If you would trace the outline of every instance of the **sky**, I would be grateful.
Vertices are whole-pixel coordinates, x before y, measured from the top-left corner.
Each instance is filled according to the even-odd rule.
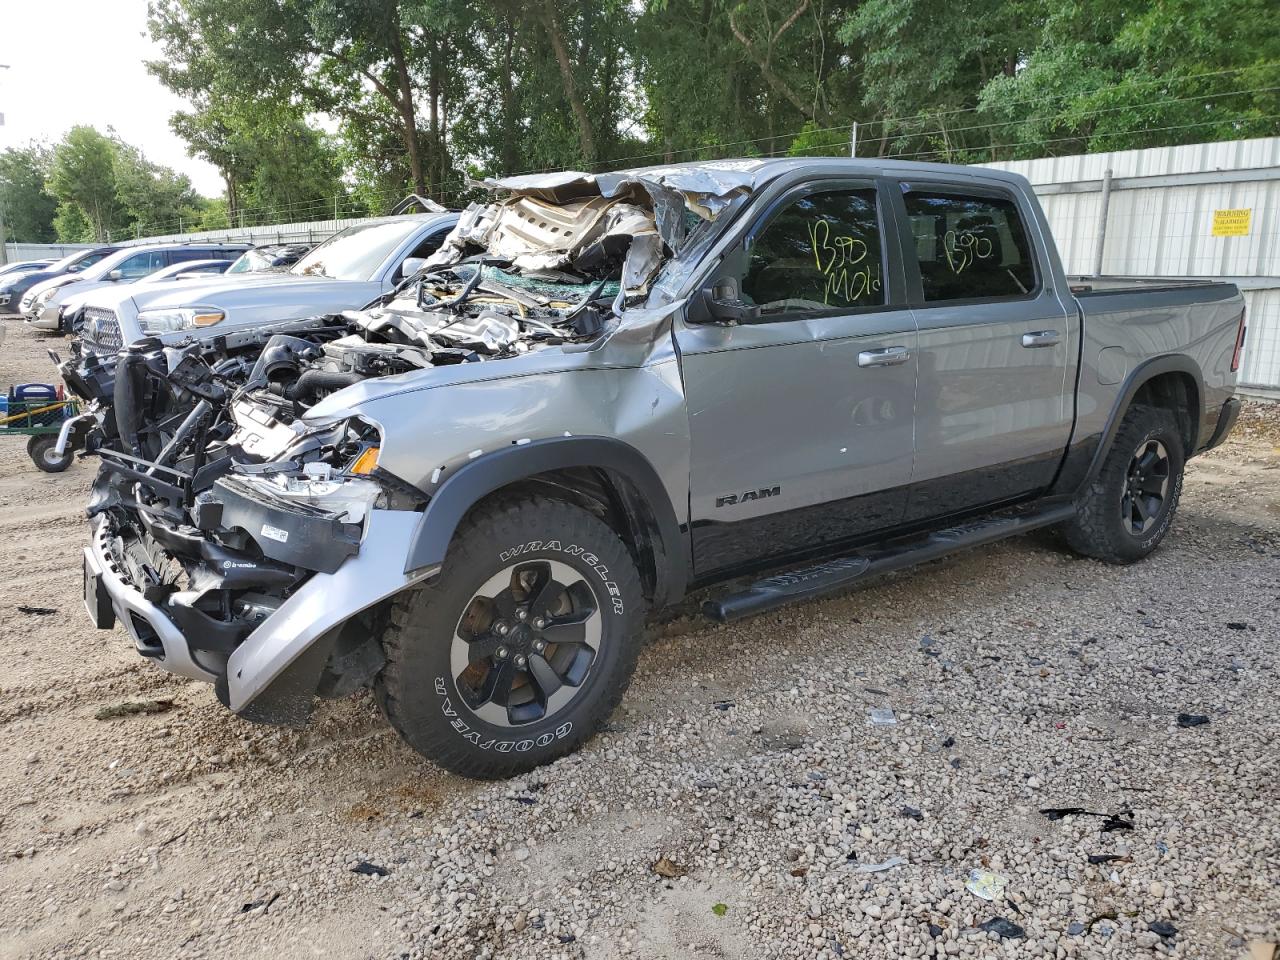
[[[171,113],[187,105],[146,71],[145,61],[160,58],[160,51],[146,32],[147,0],[0,0],[0,63],[10,67],[0,70],[0,149],[24,145],[34,139],[55,143],[75,124],[91,125],[104,132],[112,126],[123,140],[141,149],[148,159],[187,174],[199,192],[212,197],[222,194],[222,182],[212,164],[188,156],[185,143],[167,126]]]

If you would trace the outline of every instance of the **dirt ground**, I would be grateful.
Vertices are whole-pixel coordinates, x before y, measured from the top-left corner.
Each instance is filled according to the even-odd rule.
[[[868,589],[726,628],[678,620],[650,643],[615,725],[578,755],[513,785],[461,781],[420,760],[385,725],[368,695],[321,705],[305,730],[256,727],[225,712],[207,686],[171,677],[137,656],[121,631],[91,630],[80,602],[84,499],[96,465],[87,460],[54,477],[37,472],[19,441],[0,443],[0,957],[563,957],[1032,955],[1242,957],[1250,942],[1280,938],[1280,748],[1276,748],[1280,587],[1280,418],[1275,407],[1252,406],[1226,446],[1192,462],[1173,535],[1149,562],[1122,570],[1072,558],[1050,535],[1018,539],[894,577]],[[1085,824],[1045,822],[1035,807],[1128,803],[1139,809],[1129,854],[1097,868],[1077,856]],[[1021,891],[1023,940],[966,935],[986,906],[963,891],[963,871],[979,862],[1001,865]],[[44,349],[65,346],[6,320],[0,384],[53,378]],[[844,848],[829,838],[842,803],[860,805],[850,835],[878,857],[901,852],[910,863],[847,885]],[[927,811],[925,823],[871,827],[875,797],[898,809],[897,790]],[[1116,903],[1115,933],[1068,935],[1068,923]],[[96,719],[101,709],[136,700],[172,701],[167,712]],[[864,722],[881,692],[898,712],[899,728],[884,735]],[[935,678],[921,638],[941,637],[955,663]],[[655,877],[650,866],[664,854],[680,863],[685,879]],[[1179,729],[1171,718],[1183,710],[1212,717],[1202,730]],[[1150,923],[1168,916],[1180,932],[1166,938]],[[364,860],[390,871],[386,878],[353,871]],[[811,705],[823,696],[840,700],[844,714]],[[894,787],[870,768],[894,768]]]

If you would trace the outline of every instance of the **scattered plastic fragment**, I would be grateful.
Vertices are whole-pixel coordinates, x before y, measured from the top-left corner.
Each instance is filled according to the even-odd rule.
[[[153,714],[165,712],[175,707],[174,699],[153,699],[155,700],[131,701],[101,708],[94,715],[96,720],[103,720],[138,714]]]
[[[1177,725],[1183,728],[1187,728],[1210,724],[1210,718],[1205,715],[1195,715],[1183,713],[1177,716]]]
[[[864,688],[866,692],[874,695],[885,696],[889,695],[887,691],[882,690],[874,688],[868,687]]]
[[[1025,937],[1025,931],[1022,927],[1002,917],[994,917],[979,925],[979,929],[996,934],[1001,938],[1007,938],[1011,939]]]
[[[981,868],[974,868],[970,872],[965,885],[970,892],[982,899],[992,901],[1003,899],[1004,892],[1009,880],[1003,876]]]
[[[1244,622],[1227,622],[1226,627],[1233,630],[1240,631],[1248,629],[1248,624]]]
[[[54,614],[58,612],[57,608],[40,607],[36,606],[19,605],[17,609],[20,613],[35,615],[45,616]]]
[[[1041,808],[1039,812],[1051,821],[1061,820],[1070,816],[1081,815],[1102,818],[1103,822],[1100,828],[1102,832],[1111,832],[1117,830],[1131,830],[1135,826],[1130,818],[1134,815],[1132,810],[1122,810],[1115,813],[1108,813],[1088,810],[1081,807],[1065,807],[1063,808]]]
[[[1168,844],[1162,840],[1158,840],[1155,845],[1157,852],[1162,855],[1168,854],[1169,849]]]
[[[535,798],[524,796],[515,796],[507,799],[513,800],[511,801],[524,805],[533,805],[538,802]]]
[[[1097,854],[1093,855],[1089,855],[1087,859],[1090,864],[1102,864],[1114,862],[1132,862],[1132,857],[1127,855],[1107,854]]]
[[[943,740],[941,745],[944,749],[948,749],[954,747],[956,741],[953,736],[949,736]]]
[[[928,930],[931,937],[935,939],[941,937],[944,931],[942,927],[934,923],[930,923],[928,926]]]
[[[681,877],[687,875],[688,869],[664,856],[652,865],[651,870],[656,874],[665,878],[672,879]]]
[[[383,877],[389,875],[389,870],[383,866],[367,861],[361,861],[351,868],[351,872],[363,875]]]
[[[1152,932],[1163,938],[1172,938],[1178,933],[1177,928],[1171,922],[1160,920],[1147,923],[1148,929]]]
[[[880,708],[878,707],[869,709],[869,718],[872,725],[881,726],[896,725],[897,721],[896,716],[891,708]]]
[[[735,700],[721,700],[713,702],[712,706],[717,710],[723,712],[727,711],[735,705]]]
[[[241,914],[249,913],[257,909],[261,908],[265,913],[276,900],[280,898],[281,894],[277,892],[273,894],[270,898],[255,901],[242,905],[240,912]]]
[[[1112,832],[1118,830],[1131,830],[1135,827],[1132,819],[1123,819],[1124,815],[1132,816],[1131,812],[1127,811],[1122,811],[1124,812],[1109,816],[1101,825],[1100,828],[1101,832]]]
[[[1068,925],[1066,932],[1068,936],[1078,936],[1086,932],[1088,928],[1087,928],[1086,924],[1080,921],[1074,921]]]
[[[563,944],[568,944],[576,941],[576,936],[573,934],[563,934],[558,936],[559,942]]]
[[[854,868],[854,872],[859,873],[869,873],[882,872],[904,864],[908,861],[902,856],[893,856],[881,863],[875,863],[859,864]]]
[[[714,915],[722,917],[727,913],[728,908],[726,904],[722,903],[716,903],[711,908]]]
[[[918,809],[904,805],[900,811],[903,816],[918,821],[922,821],[924,818],[924,814]]]

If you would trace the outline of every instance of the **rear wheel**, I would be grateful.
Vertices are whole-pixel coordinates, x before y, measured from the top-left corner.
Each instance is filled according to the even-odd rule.
[[[60,455],[56,451],[57,436],[45,435],[47,436],[32,436],[28,442],[28,452],[36,466],[43,472],[54,473],[65,471],[71,464],[73,459],[73,452],[69,447]]]
[[[1153,552],[1169,530],[1180,497],[1185,463],[1182,437],[1171,411],[1136,404],[1127,412],[1099,474],[1091,484],[1077,516],[1065,529],[1068,544],[1081,554],[1115,563],[1131,563]]]
[[[614,531],[589,512],[559,501],[528,498],[484,508],[463,524],[450,547],[445,567],[433,582],[398,597],[383,639],[387,662],[379,680],[380,698],[389,721],[415,750],[452,771],[474,777],[492,778],[516,775],[573,751],[595,732],[620,701],[636,664],[643,600],[639,578],[630,555]]]

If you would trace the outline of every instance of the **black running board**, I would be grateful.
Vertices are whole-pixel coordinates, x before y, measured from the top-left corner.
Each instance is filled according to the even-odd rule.
[[[959,550],[980,546],[1039,528],[1069,520],[1076,514],[1072,503],[1057,503],[1028,510],[999,514],[955,525],[906,541],[870,547],[850,555],[772,576],[757,582],[741,592],[702,603],[702,614],[718,622],[730,622],[771,610],[789,603],[806,600],[852,587],[883,574],[938,558]]]

